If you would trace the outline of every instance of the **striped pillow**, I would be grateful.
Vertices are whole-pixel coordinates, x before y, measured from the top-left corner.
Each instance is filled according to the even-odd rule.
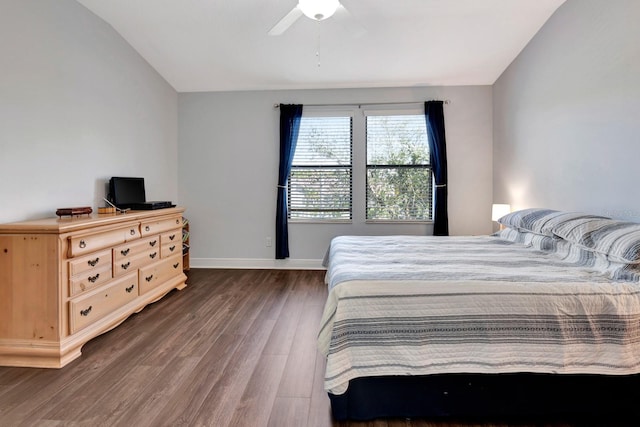
[[[514,228],[507,227],[493,234],[493,236],[497,237],[504,240],[511,242],[518,243],[529,246],[525,241],[526,235],[529,233],[520,231]]]
[[[553,233],[544,234],[541,229],[540,222],[544,222],[544,219],[559,212],[557,211],[548,209],[536,208],[530,208],[512,212],[498,219],[498,223],[510,228],[520,231],[546,235],[552,237]]]
[[[550,214],[545,217],[540,219],[535,225],[540,228],[540,234],[547,235],[556,235],[554,230],[558,227],[562,226],[563,224],[574,220],[585,219],[585,220],[592,219],[610,219],[606,217],[578,212],[563,212],[561,211]]]
[[[590,250],[606,255],[610,261],[632,264],[640,264],[640,224],[609,219],[582,217],[567,221],[554,227],[553,233],[566,240]]]
[[[494,236],[511,242],[517,243],[542,251],[554,252],[557,250],[557,246],[562,240],[558,237],[554,235],[553,237],[547,236],[525,231],[521,231],[508,227],[495,233]]]
[[[548,209],[536,208],[531,208],[513,212],[502,217],[497,221],[502,225],[522,231],[527,231],[545,236],[554,237],[554,229],[565,222],[579,218],[588,218],[607,219],[605,217],[576,212],[567,212]]]

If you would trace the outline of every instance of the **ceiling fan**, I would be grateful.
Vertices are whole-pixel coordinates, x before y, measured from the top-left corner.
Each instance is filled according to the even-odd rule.
[[[274,36],[281,35],[302,16],[304,15],[313,20],[318,21],[322,21],[335,15],[341,19],[345,19],[349,20],[348,27],[355,35],[360,35],[365,32],[363,27],[354,19],[346,8],[341,4],[339,0],[298,0],[298,4],[273,27],[269,30],[268,34]]]

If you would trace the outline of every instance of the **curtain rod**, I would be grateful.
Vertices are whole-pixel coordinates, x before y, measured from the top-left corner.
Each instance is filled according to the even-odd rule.
[[[303,106],[314,107],[337,107],[350,106],[359,108],[363,106],[391,105],[398,105],[417,104],[421,104],[425,101],[411,101],[409,102],[389,102],[367,103],[349,103],[327,104],[303,104]],[[452,102],[449,100],[444,100],[443,103],[445,104],[449,104]],[[279,108],[279,103],[274,104],[274,108]]]

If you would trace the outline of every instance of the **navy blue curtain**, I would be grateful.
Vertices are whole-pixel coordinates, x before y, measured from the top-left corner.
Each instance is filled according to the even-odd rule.
[[[430,164],[432,165],[434,180],[434,190],[435,194],[434,199],[433,213],[434,225],[433,235],[438,236],[449,236],[448,223],[448,213],[447,200],[448,196],[447,187],[447,167],[446,144],[443,107],[443,101],[427,101],[425,104],[425,114],[430,154]]]
[[[303,105],[290,105],[280,104],[280,154],[277,193],[276,234],[276,240],[275,244],[276,252],[276,259],[283,259],[289,257],[288,234],[287,189],[287,184],[296,147],[299,131]]]

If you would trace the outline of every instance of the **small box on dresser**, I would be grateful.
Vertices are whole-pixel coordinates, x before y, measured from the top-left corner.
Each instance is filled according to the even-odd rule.
[[[129,316],[161,298],[173,289],[183,289],[186,285],[186,277],[183,272],[181,250],[171,250],[170,236],[174,234],[180,248],[183,208],[171,208],[152,211],[135,211],[117,215],[95,215],[87,217],[53,218],[0,225],[0,366],[62,367],[81,355],[81,347],[89,340],[117,326]]]

